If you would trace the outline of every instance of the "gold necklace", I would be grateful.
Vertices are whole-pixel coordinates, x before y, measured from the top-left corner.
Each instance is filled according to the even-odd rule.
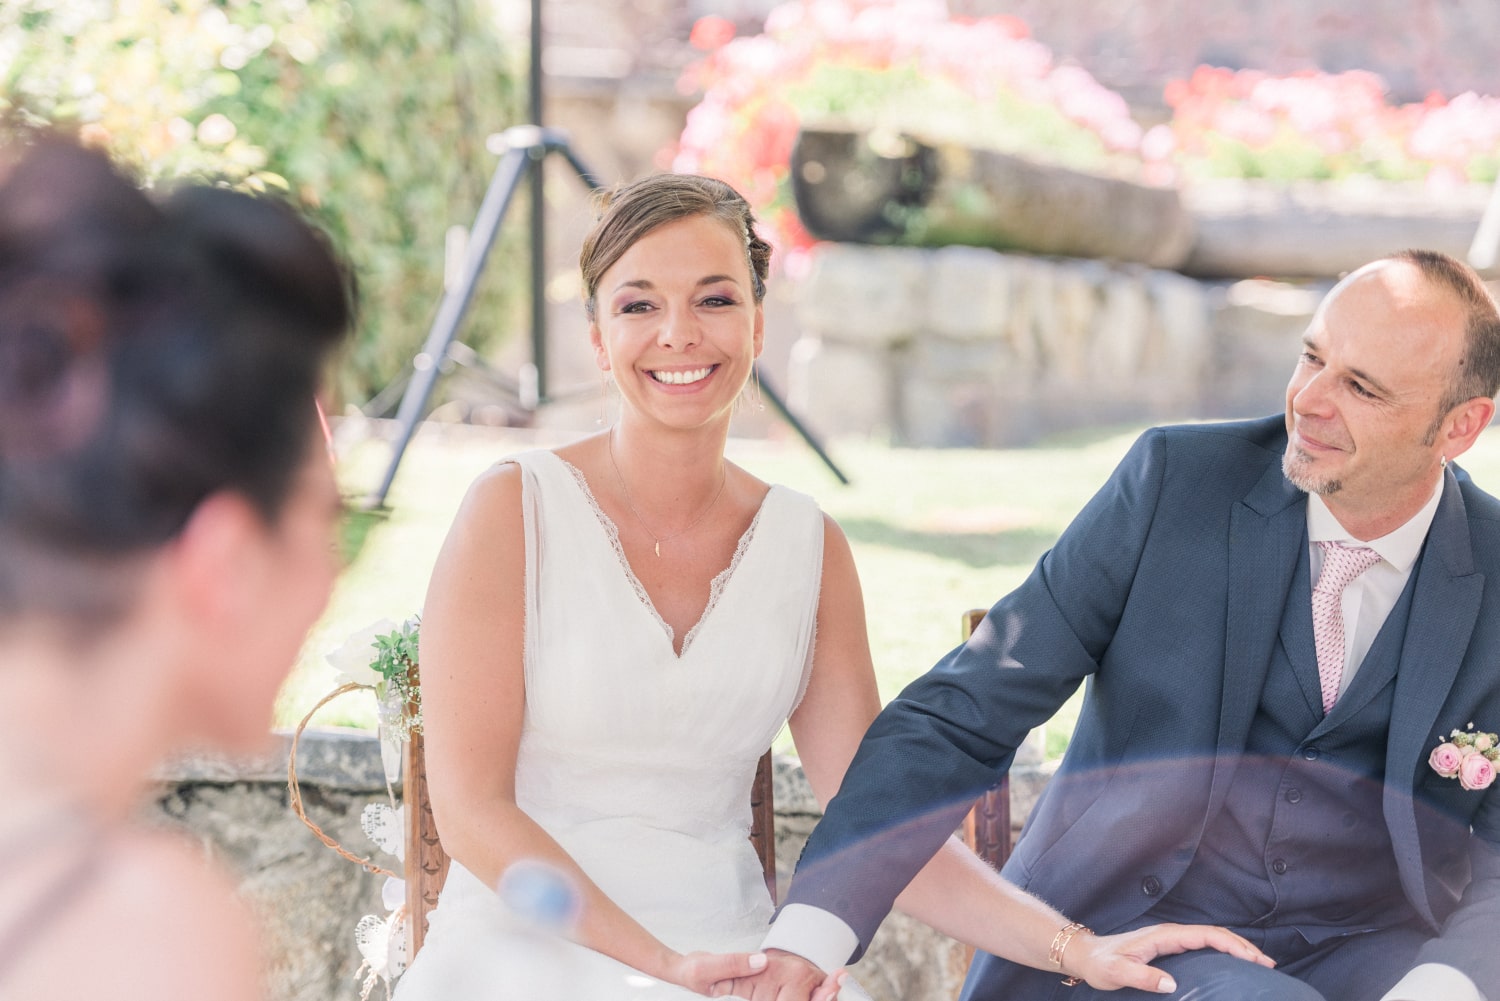
[[[719,486],[710,502],[691,524],[665,538],[659,537],[651,530],[634,505],[627,487],[618,466],[613,449],[613,427],[607,436],[607,446],[612,467],[629,509],[641,526],[653,540],[655,554],[659,559],[661,544],[679,537],[690,531],[703,521],[716,504],[727,482],[727,465],[723,468]]]

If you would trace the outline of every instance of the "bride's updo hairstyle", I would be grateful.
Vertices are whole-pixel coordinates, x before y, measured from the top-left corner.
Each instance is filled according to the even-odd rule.
[[[0,173],[0,627],[20,616],[42,615],[87,632],[127,610],[136,566],[180,531],[200,501],[223,490],[238,493],[274,526],[315,438],[315,397],[325,360],[352,323],[353,295],[347,272],[322,236],[285,204],[214,186],[182,186],[163,196],[146,195],[116,170],[104,154],[49,136],[20,151]]]
[[[764,299],[771,251],[770,245],[755,232],[755,218],[747,201],[731,186],[714,178],[689,174],[664,173],[651,175],[597,196],[598,220],[583,241],[580,257],[585,309],[591,321],[595,316],[598,283],[603,274],[641,238],[664,224],[699,215],[718,218],[744,241],[756,303]]]

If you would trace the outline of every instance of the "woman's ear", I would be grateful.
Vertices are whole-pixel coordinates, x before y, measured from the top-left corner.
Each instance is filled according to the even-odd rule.
[[[169,571],[181,602],[199,622],[211,628],[222,628],[236,617],[255,614],[256,586],[263,572],[265,526],[248,501],[232,493],[222,492],[212,495],[199,504],[169,549]]]
[[[764,334],[764,308],[763,303],[757,303],[755,307],[753,337],[753,357],[759,358],[763,350]]]
[[[589,328],[590,341],[594,351],[596,364],[601,372],[608,372],[612,370],[611,362],[607,351],[603,343],[602,333],[599,328],[597,321],[590,321]]]

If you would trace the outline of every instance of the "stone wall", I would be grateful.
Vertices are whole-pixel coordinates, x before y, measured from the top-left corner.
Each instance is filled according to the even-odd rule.
[[[265,758],[241,762],[206,756],[183,759],[162,771],[152,821],[181,827],[239,876],[240,891],[262,920],[270,1001],[355,1001],[359,996],[359,958],[352,935],[355,924],[363,914],[386,914],[380,898],[383,878],[370,875],[321,844],[291,812],[287,798],[285,765],[289,739],[281,734],[277,749]],[[309,730],[301,740],[298,773],[306,811],[325,831],[355,853],[375,852],[379,864],[396,868],[396,860],[379,855],[360,830],[359,814],[366,804],[386,798],[375,738],[357,731]],[[956,995],[969,959],[966,948],[896,913],[883,924],[869,952],[852,970],[876,1001],[951,1001]],[[821,813],[797,761],[778,755],[775,768],[776,836],[779,881],[784,889],[806,839]],[[1051,771],[1032,754],[1013,770],[1013,821],[1018,827]]]
[[[801,338],[790,350],[790,402],[823,433],[888,436],[895,444],[914,446],[991,446],[1023,444],[1059,430],[1128,421],[1257,415],[1278,410],[1303,330],[1327,283],[1305,287],[1264,282],[1204,283],[1170,271],[1092,261],[1021,256],[961,246],[927,249],[830,244],[819,248],[810,271],[792,290]]]
[[[184,828],[238,876],[240,891],[262,922],[269,1001],[358,1001],[361,986],[355,975],[361,961],[352,936],[356,922],[366,914],[386,915],[381,899],[382,878],[368,874],[321,844],[291,811],[288,802],[286,764],[290,738],[281,733],[274,751],[259,760],[230,761],[214,756],[188,757],[162,770],[154,820]],[[300,743],[298,770],[305,812],[331,836],[356,853],[378,852],[360,829],[360,813],[366,804],[386,798],[376,739],[359,731],[309,730]],[[382,855],[375,860],[387,868],[400,868],[395,859]]]

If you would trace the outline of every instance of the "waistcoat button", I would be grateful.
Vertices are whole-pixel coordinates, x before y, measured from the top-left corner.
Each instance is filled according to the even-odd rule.
[[[1271,870],[1277,875],[1284,875],[1289,868],[1287,863],[1283,860],[1278,858],[1271,863]]]
[[[1142,890],[1145,895],[1154,897],[1160,894],[1162,887],[1160,880],[1154,876],[1148,876],[1142,880],[1141,886]]]

